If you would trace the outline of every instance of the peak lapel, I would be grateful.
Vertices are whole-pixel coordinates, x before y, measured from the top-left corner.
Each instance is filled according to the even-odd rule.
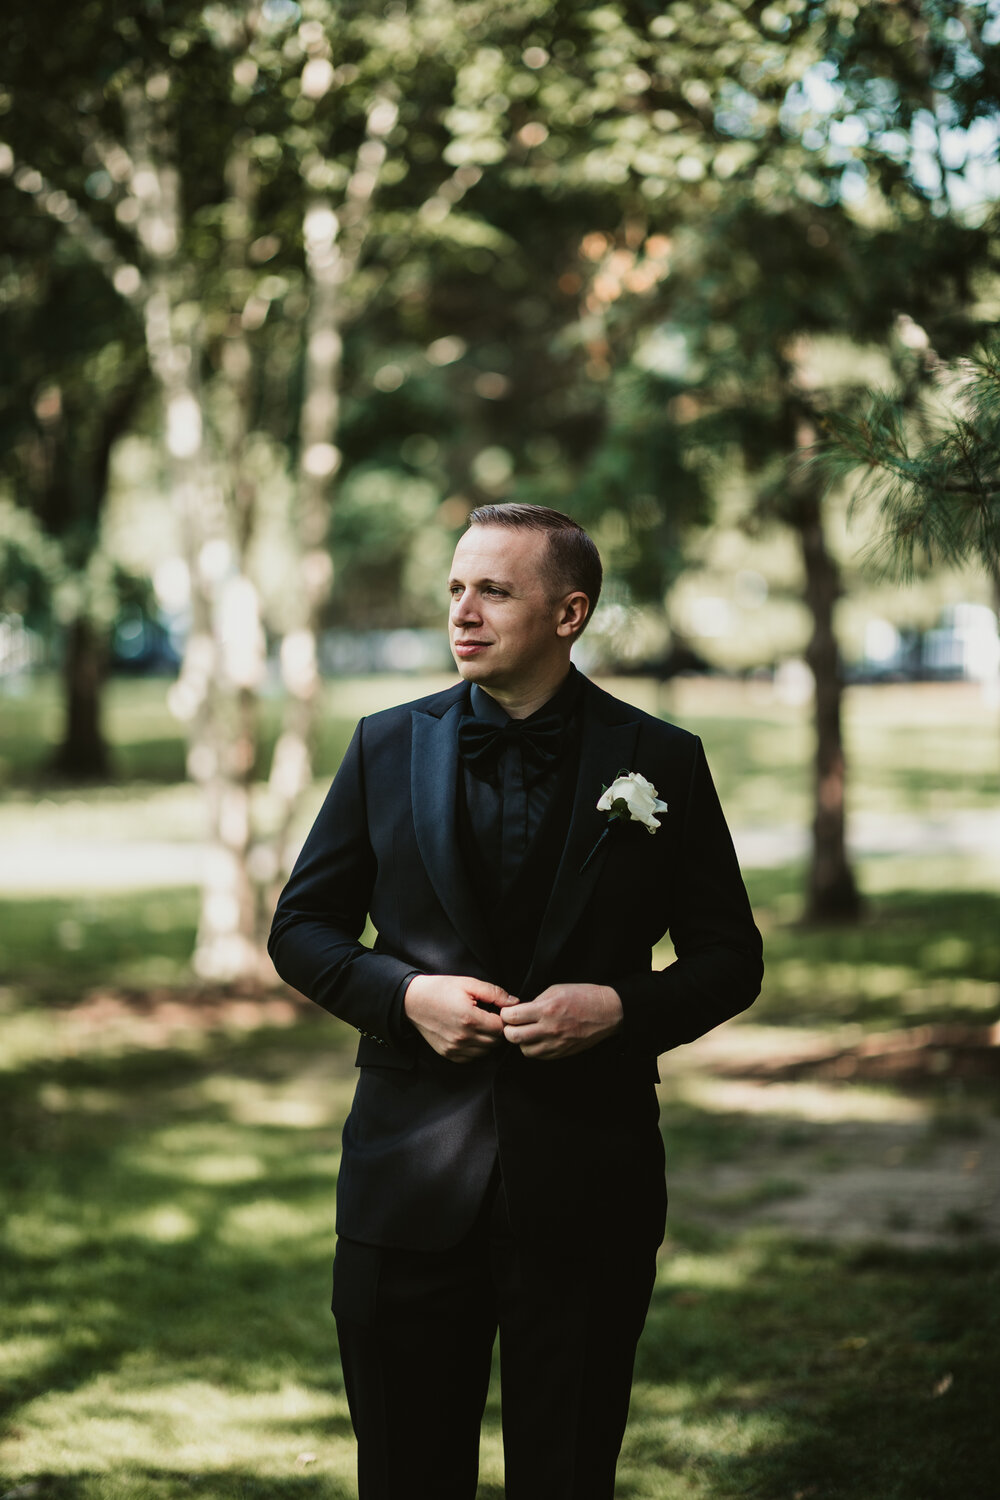
[[[491,946],[484,919],[474,899],[473,888],[460,856],[456,816],[457,777],[459,773],[458,750],[458,726],[465,700],[459,699],[441,718],[415,709],[412,714],[411,792],[413,821],[419,850],[433,888],[458,935],[489,968],[493,964]]]
[[[586,707],[571,825],[548,904],[544,915],[530,969],[523,987],[523,998],[532,998],[572,931],[594,889],[605,860],[610,840],[606,841],[582,874],[583,866],[607,824],[606,816],[595,809],[603,787],[611,784],[618,772],[632,765],[639,728],[638,718],[610,723],[598,716],[594,690],[591,686]]]

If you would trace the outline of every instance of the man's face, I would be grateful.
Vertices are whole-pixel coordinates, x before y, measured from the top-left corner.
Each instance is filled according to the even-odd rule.
[[[452,651],[462,676],[485,687],[509,692],[527,688],[538,678],[551,673],[566,657],[566,633],[558,628],[563,615],[563,600],[552,598],[542,569],[548,546],[548,535],[539,531],[476,524],[461,537],[455,552],[449,587],[451,596],[449,634]]]

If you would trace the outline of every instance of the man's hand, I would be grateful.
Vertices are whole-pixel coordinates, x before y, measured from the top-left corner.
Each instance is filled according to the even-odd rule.
[[[502,1005],[511,1014],[517,1006],[517,1000],[500,987],[471,977],[443,975],[417,975],[410,982],[404,995],[404,1013],[436,1053],[451,1061],[466,1062],[484,1055],[503,1040],[504,1026],[497,1012]],[[482,1009],[482,1005],[494,1006],[496,1010]]]
[[[518,1046],[526,1057],[541,1059],[561,1058],[589,1049],[621,1028],[623,1017],[622,1003],[616,991],[610,987],[587,984],[565,984],[551,986],[530,1002],[502,1007],[500,1016],[506,1041]]]

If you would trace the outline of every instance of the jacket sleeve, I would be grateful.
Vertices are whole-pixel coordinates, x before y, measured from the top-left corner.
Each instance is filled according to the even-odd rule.
[[[409,1049],[416,1034],[403,1012],[404,987],[416,971],[402,959],[364,947],[359,940],[367,919],[378,864],[368,834],[364,777],[362,720],[358,725],[334,781],[278,901],[267,947],[277,972],[288,984],[373,1039]]]
[[[665,969],[623,977],[614,985],[622,999],[625,1039],[630,1048],[658,1054],[694,1039],[748,1007],[759,994],[763,975],[762,940],[754,921],[734,849],[700,740],[695,738],[695,752],[677,848],[675,872],[669,895],[670,915],[669,930],[677,960]]]

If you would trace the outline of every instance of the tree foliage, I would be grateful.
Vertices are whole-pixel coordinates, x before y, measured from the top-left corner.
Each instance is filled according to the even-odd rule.
[[[817,350],[834,338],[884,350],[906,374],[906,327],[924,328],[944,361],[965,355],[983,329],[980,289],[997,271],[986,187],[996,136],[997,28],[989,6],[949,0],[771,0],[576,3],[472,0],[265,0],[247,5],[160,0],[65,7],[41,0],[2,28],[0,206],[15,225],[3,242],[9,324],[40,351],[9,373],[8,415],[20,434],[0,463],[13,497],[41,517],[44,503],[19,470],[21,450],[54,439],[52,383],[79,418],[64,439],[102,453],[116,421],[158,432],[189,596],[190,643],[173,701],[190,729],[189,769],[204,787],[221,875],[203,911],[204,972],[236,972],[254,959],[254,926],[287,854],[292,815],[310,774],[309,742],[318,693],[316,634],[324,623],[430,617],[430,584],[470,506],[487,499],[536,498],[580,514],[604,540],[621,595],[662,604],[722,486],[739,483],[747,526],[787,525],[799,540],[813,629],[818,734],[815,910],[855,908],[844,848],[844,774],[834,609],[843,582],[826,536],[822,477],[807,462],[825,412],[845,409],[863,383],[854,371],[833,390]],[[270,828],[253,825],[256,710],[268,635],[277,642],[287,713],[269,783]],[[79,447],[59,459],[75,475],[99,470]],[[90,538],[99,551],[99,485],[90,484]]]

